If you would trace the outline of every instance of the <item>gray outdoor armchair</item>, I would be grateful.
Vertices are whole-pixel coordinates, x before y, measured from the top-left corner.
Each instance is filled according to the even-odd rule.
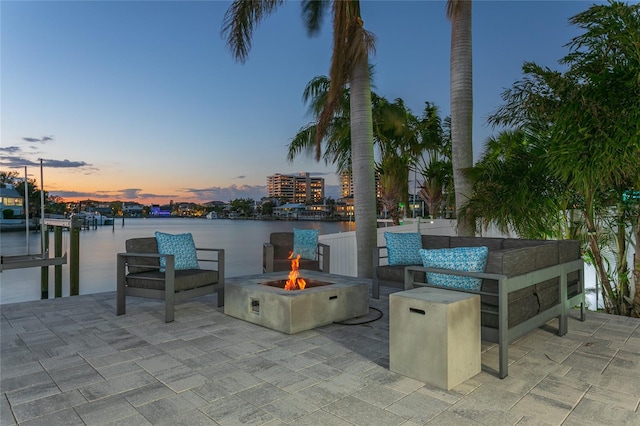
[[[291,270],[291,261],[289,258],[290,254],[293,250],[294,238],[294,232],[276,232],[270,234],[270,241],[263,244],[263,272],[287,271]],[[322,243],[317,243],[317,252],[315,260],[305,259],[300,259],[299,269],[321,271],[326,273],[330,273],[330,247]]]
[[[218,308],[224,306],[224,283],[225,279],[224,266],[225,261],[223,249],[209,249],[197,248],[198,262],[213,263],[213,267],[209,269],[195,269],[175,270],[174,255],[166,254],[159,254],[156,237],[130,239],[126,241],[126,253],[117,253],[117,315],[125,314],[126,308],[126,296],[160,299],[165,301],[165,322],[170,322],[174,320],[174,303],[217,292],[217,302]],[[166,271],[161,271],[160,260],[163,256],[166,260]],[[204,258],[199,258],[206,252],[210,253]]]

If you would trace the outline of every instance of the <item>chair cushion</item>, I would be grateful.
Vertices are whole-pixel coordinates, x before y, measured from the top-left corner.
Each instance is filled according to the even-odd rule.
[[[318,230],[303,230],[294,228],[293,253],[293,257],[300,255],[301,259],[317,260]]]
[[[157,240],[159,254],[170,254],[174,255],[174,262],[175,270],[199,269],[195,244],[193,240],[192,234],[188,233],[182,234],[168,234],[156,231],[155,236]],[[164,271],[166,267],[166,258],[160,258],[160,272]]]
[[[422,237],[420,233],[399,233],[385,232],[384,234],[388,255],[388,265],[420,265],[422,262],[419,251],[422,249]]]
[[[484,272],[487,259],[488,251],[488,247],[457,247],[459,248],[439,249],[434,249],[430,250],[422,249],[419,252],[423,262],[424,267],[438,268],[471,272]],[[427,282],[433,285],[479,291],[481,287],[482,280],[477,278],[427,272]]]
[[[378,266],[376,271],[378,279],[386,281],[396,281],[404,284],[404,273],[405,265],[390,265],[388,266]]]
[[[202,287],[208,285],[219,283],[219,275],[217,271],[202,269],[191,269],[189,270],[183,270],[175,271],[175,291],[182,291]],[[155,271],[148,271],[139,273],[127,275],[127,286],[132,287],[148,289],[164,290],[165,285],[163,280],[165,276],[165,272]]]

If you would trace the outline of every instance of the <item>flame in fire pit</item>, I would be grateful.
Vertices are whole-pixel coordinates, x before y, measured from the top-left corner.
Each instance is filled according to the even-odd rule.
[[[289,256],[289,259],[291,259],[291,270],[289,274],[289,277],[284,287],[284,290],[303,290],[306,286],[306,282],[303,278],[299,277],[299,263],[300,257],[299,253],[294,259],[292,251]]]

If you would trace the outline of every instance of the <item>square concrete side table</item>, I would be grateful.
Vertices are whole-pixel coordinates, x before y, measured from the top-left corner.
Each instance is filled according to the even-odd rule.
[[[425,287],[394,293],[389,296],[390,310],[389,329],[390,337],[389,358],[391,371],[449,390],[481,372],[481,364],[480,296],[457,291]]]

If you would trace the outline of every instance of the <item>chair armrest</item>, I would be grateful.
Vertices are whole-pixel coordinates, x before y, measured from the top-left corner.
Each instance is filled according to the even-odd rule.
[[[224,249],[214,248],[196,248],[196,252],[216,253],[217,256],[214,258],[202,258],[198,257],[198,261],[204,262],[221,263],[221,257],[223,261],[224,259]]]
[[[117,253],[117,258],[124,258],[127,265],[145,268],[153,268],[152,266],[146,265],[137,265],[130,262],[125,259],[128,258],[165,258],[168,266],[169,262],[173,265],[175,261],[174,255],[170,254],[148,253],[126,252],[124,253]]]
[[[220,248],[196,248],[196,252],[201,252],[216,253],[216,259],[204,258],[198,258],[198,262],[208,262],[216,264],[216,268],[212,269],[218,272],[220,282],[224,282],[225,256],[225,250]]]
[[[130,257],[138,257],[155,258],[159,258],[169,256],[174,256],[172,255],[162,255],[158,253],[144,253],[130,252],[127,252],[123,253],[117,253],[117,256]]]
[[[405,290],[413,289],[416,285],[421,286],[432,286],[426,282],[426,272],[444,274],[448,275],[465,276],[482,279],[490,279],[498,281],[500,283],[507,279],[506,275],[481,272],[474,272],[462,271],[447,269],[426,267],[413,265],[405,267],[405,275],[404,284]],[[425,282],[419,282],[415,281],[415,272],[424,272]],[[477,292],[470,290],[454,288],[450,289],[460,291],[477,293]]]
[[[269,272],[273,272],[274,266],[274,246],[270,243],[263,243],[263,273]]]

